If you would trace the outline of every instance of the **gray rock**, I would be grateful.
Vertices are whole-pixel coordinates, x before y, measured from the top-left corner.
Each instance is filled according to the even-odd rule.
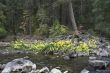
[[[69,54],[70,59],[71,58],[73,58],[77,57],[77,54],[73,52]]]
[[[98,58],[94,56],[90,56],[89,59],[90,60],[96,60]]]
[[[97,49],[92,50],[92,52],[98,56],[106,57],[110,56],[110,50],[106,48],[103,49],[101,48]]]
[[[1,73],[11,73],[13,71],[19,71],[20,70],[24,72],[28,72],[32,70],[35,70],[36,69],[36,65],[26,58],[17,58],[19,59],[15,59],[10,62],[7,63],[5,67]]]
[[[96,72],[94,73],[110,73],[110,70],[96,70]],[[93,73],[95,72],[91,72],[89,73]]]
[[[2,64],[0,64],[0,69],[2,69]]]
[[[27,73],[49,73],[49,68],[47,67],[43,67],[43,68],[39,70],[40,69],[34,70],[33,70],[30,72]]]
[[[0,64],[0,69],[4,69],[6,65],[7,64]]]
[[[48,73],[63,73],[58,69],[54,68]]]
[[[39,71],[38,73],[49,73],[49,68],[48,67],[44,67],[40,70]]]
[[[110,61],[98,60],[89,60],[89,64],[95,68],[102,69],[102,68],[106,68],[108,66],[109,62]]]
[[[90,71],[86,69],[84,69],[79,73],[89,73]]]
[[[70,57],[68,56],[64,56],[63,59],[66,60],[70,60]]]
[[[89,56],[89,53],[81,52],[79,52],[77,53],[78,57],[87,56]]]
[[[66,72],[62,72],[64,73],[68,73],[68,71],[64,71]]]
[[[102,49],[99,54],[99,56],[103,56],[108,57],[109,56],[109,52],[105,49]]]
[[[97,71],[93,70],[95,71],[90,71],[86,69],[84,69],[79,73],[110,73],[110,70],[95,70]]]

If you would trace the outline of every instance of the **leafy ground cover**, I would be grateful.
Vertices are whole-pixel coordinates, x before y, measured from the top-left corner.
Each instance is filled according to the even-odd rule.
[[[85,42],[84,40],[79,40],[79,38],[72,38],[70,39],[63,39],[49,40],[44,40],[46,41],[42,40],[38,40],[30,42],[28,42],[22,39],[17,39],[16,41],[12,41],[10,45],[12,48],[17,49],[21,49],[22,51],[22,49],[34,51],[41,52],[48,51],[52,51],[57,52],[62,51],[67,52],[68,51],[83,52],[89,52],[91,48],[92,49],[97,47],[96,42],[97,41],[93,38],[86,38]]]

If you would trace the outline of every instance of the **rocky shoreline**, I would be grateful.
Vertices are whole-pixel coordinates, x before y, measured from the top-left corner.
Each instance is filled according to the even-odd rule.
[[[61,71],[58,67],[54,68],[50,70],[49,69],[48,67],[44,67],[41,69],[37,69],[37,68],[36,64],[35,64],[29,60],[29,57],[23,57],[25,58],[21,58],[15,59],[11,61],[6,64],[0,64],[0,67],[1,73],[68,73],[68,71],[62,72]]]
[[[47,53],[44,52],[43,54],[48,55],[53,55],[55,54],[60,55],[62,56],[64,60],[69,60],[79,57],[85,57],[85,56],[89,57],[88,64],[89,65],[80,72],[83,73],[110,73],[110,70],[107,70],[108,65],[110,65],[110,58],[109,60],[110,54],[110,42],[106,40],[103,38],[96,37],[95,39],[96,41],[97,46],[96,48],[92,48],[89,52],[81,52],[69,51],[65,53],[66,52],[61,51],[59,53],[59,51],[57,52],[51,51]],[[0,64],[0,69],[3,70],[1,73],[7,73],[4,71],[8,70],[6,69],[8,66],[9,65],[11,64],[9,63],[13,64],[14,61],[14,65],[11,65],[10,67],[13,66],[15,67],[13,68],[12,67],[8,73],[12,72],[10,71],[15,71],[22,67],[22,66],[26,67],[25,66],[27,67],[29,64],[29,66],[31,69],[31,70],[27,72],[22,72],[25,73],[62,73],[61,71],[62,70],[60,70],[56,68],[54,68],[50,70],[49,69],[48,67],[42,67],[44,68],[37,70],[39,69],[36,69],[32,70],[33,64],[35,67],[35,63],[34,65],[30,60],[27,60],[27,58],[19,58],[21,59],[16,59],[11,61],[6,64]],[[21,50],[21,49],[19,50],[13,49],[8,46],[9,44],[10,43],[1,42],[1,45],[3,45],[2,48],[0,50],[0,55],[16,54],[37,54],[37,53],[33,51]],[[77,43],[79,39],[85,42],[88,40],[87,36],[80,36],[80,39],[79,37],[74,39],[78,39],[76,41]],[[67,37],[59,38],[62,39],[70,39],[73,37],[69,36]],[[19,62],[23,64],[22,65],[21,67],[21,64],[18,64]],[[65,72],[62,72],[64,73],[68,73],[67,72],[66,70]],[[6,45],[4,47],[3,43],[4,44]],[[18,69],[13,69],[16,68],[17,67]],[[30,63],[28,64],[25,63]],[[24,71],[23,69],[22,71]],[[15,65],[16,64],[18,65]]]
[[[88,64],[88,66],[84,68],[81,72],[82,73],[110,73],[110,70],[108,69],[107,69],[110,64],[110,58],[106,57],[95,57],[91,56],[93,57],[89,57]]]

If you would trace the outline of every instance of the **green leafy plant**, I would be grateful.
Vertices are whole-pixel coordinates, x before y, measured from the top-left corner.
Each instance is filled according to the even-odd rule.
[[[51,26],[49,30],[50,30],[50,33],[52,37],[55,36],[65,34],[68,32],[68,28],[65,26],[60,24],[58,20],[57,20],[55,21],[54,22],[52,26]]]
[[[49,31],[48,26],[47,24],[40,24],[38,29],[36,29],[35,34],[43,36],[46,35],[48,35]]]
[[[28,48],[29,45],[25,45],[27,44],[22,40],[19,40],[18,38],[18,40],[11,42],[10,46],[13,48],[18,49],[23,49]]]
[[[1,38],[7,35],[7,31],[2,27],[0,27],[0,38]]]
[[[89,39],[87,43],[90,49],[91,48],[96,48],[97,47],[96,42],[97,41],[93,39]]]
[[[28,44],[22,40],[17,40],[11,43],[11,46],[12,48],[23,49],[35,51],[41,52],[48,51],[54,51],[52,52],[57,51],[57,52],[60,51],[69,51],[70,50],[78,52],[89,52],[90,49],[95,48],[97,47],[96,42],[94,39],[90,39],[86,42],[81,41],[77,43],[73,43],[72,40],[62,40],[48,41],[49,42],[43,41],[38,41],[31,43]]]
[[[78,47],[77,45],[75,51],[82,52],[88,52],[89,51],[89,47],[87,43],[83,42],[80,41]]]
[[[67,49],[70,49],[72,45],[72,44],[71,40],[59,40],[55,41],[49,42],[47,46],[46,45],[47,50],[54,51],[63,51]]]
[[[10,46],[13,48],[20,49],[34,50],[39,51],[47,50],[48,51],[59,51],[67,49],[70,49],[72,45],[72,44],[71,40],[63,40],[55,41],[47,42],[43,41],[39,41],[29,44],[25,44],[27,43],[22,40],[15,40],[17,41],[13,41]]]
[[[44,41],[39,41],[32,43],[30,47],[30,50],[41,51],[45,48],[46,44]]]

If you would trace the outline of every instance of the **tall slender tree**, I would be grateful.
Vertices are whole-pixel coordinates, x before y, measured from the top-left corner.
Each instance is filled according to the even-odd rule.
[[[70,0],[68,2],[69,7],[68,5],[69,9],[69,13],[72,25],[76,35],[80,34],[78,33],[78,29],[76,24],[76,20],[75,19],[73,10],[72,1]]]

